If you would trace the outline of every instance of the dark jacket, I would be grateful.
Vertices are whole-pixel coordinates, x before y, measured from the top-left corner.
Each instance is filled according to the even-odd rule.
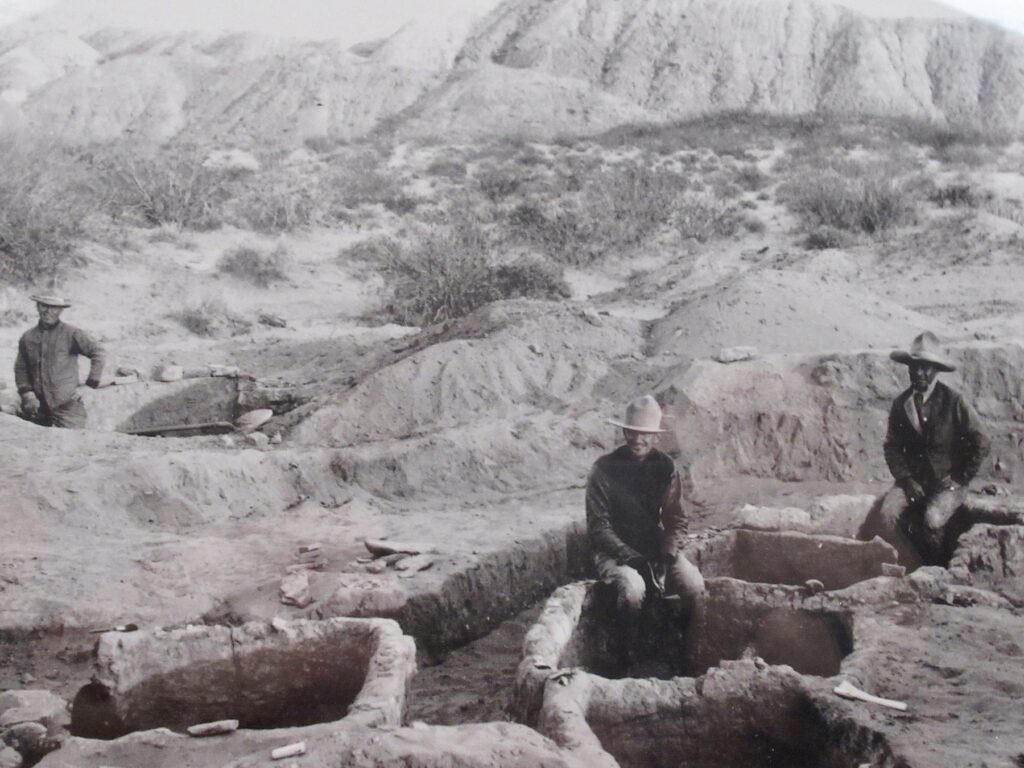
[[[586,514],[589,541],[595,557],[610,558],[621,564],[638,556],[660,563],[667,556],[673,557],[684,547],[687,530],[687,517],[682,507],[680,479],[672,458],[655,449],[640,463],[630,455],[628,447],[623,446],[597,460],[591,469],[586,490]]]
[[[15,381],[19,395],[31,391],[49,408],[56,408],[70,401],[75,395],[79,381],[78,356],[83,355],[91,359],[91,365],[87,380],[99,382],[105,359],[104,348],[87,333],[75,327],[59,321],[54,327],[45,328],[38,325],[25,332],[20,339],[15,366]]]
[[[884,446],[884,453],[887,464],[897,483],[910,479],[917,480],[929,494],[950,480],[964,486],[976,475],[990,448],[989,440],[983,432],[977,415],[958,393],[938,381],[930,398],[924,403],[925,421],[919,422],[912,398],[913,392],[911,387],[896,398],[891,409]]]

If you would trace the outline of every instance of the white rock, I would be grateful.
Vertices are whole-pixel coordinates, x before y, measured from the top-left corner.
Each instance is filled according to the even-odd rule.
[[[314,601],[310,591],[308,571],[302,570],[285,576],[279,587],[280,599],[283,604],[301,608],[308,606]]]

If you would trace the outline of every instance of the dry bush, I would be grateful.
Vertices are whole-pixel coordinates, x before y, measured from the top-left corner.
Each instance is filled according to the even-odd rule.
[[[278,162],[255,173],[237,176],[233,184],[234,194],[229,209],[228,220],[237,226],[265,233],[278,233],[317,224],[322,218],[321,194],[318,175],[306,168],[290,168]]]
[[[251,329],[252,324],[229,309],[224,302],[216,299],[207,299],[197,305],[186,307],[171,315],[176,320],[195,335],[207,338],[214,338],[224,336],[235,336],[246,332]]]
[[[745,216],[737,205],[720,196],[706,192],[685,194],[679,201],[675,216],[676,227],[681,237],[687,240],[691,239],[703,243],[734,235],[745,225],[749,228],[758,226],[752,222],[765,226],[756,218]]]
[[[248,246],[239,246],[225,253],[219,261],[218,268],[221,273],[229,274],[260,287],[266,288],[276,282],[286,280],[287,249],[280,243],[274,250],[266,251]]]
[[[205,163],[208,154],[196,147],[187,145],[157,148],[121,143],[104,147],[96,151],[95,162],[101,173],[108,194],[107,207],[114,218],[124,218],[149,226],[174,225],[191,230],[207,230],[216,228],[224,223],[224,206],[232,195],[231,182],[239,172],[231,169],[209,167]]]
[[[802,176],[785,184],[779,195],[794,212],[798,214],[812,231],[825,226],[849,232],[872,234],[913,221],[916,205],[907,179],[893,178],[890,169],[883,166],[855,166],[850,164],[841,170],[836,167],[820,170],[817,174]]]
[[[526,296],[549,297],[566,295],[567,289],[560,271],[537,260],[524,260],[507,264],[495,264],[491,258],[492,244],[487,233],[474,222],[456,220],[447,229],[429,234],[409,249],[387,247],[383,254],[387,257],[381,268],[390,291],[386,309],[391,320],[402,324],[423,326],[464,316],[483,305],[496,300]]]
[[[21,284],[38,284],[74,262],[77,251],[76,241],[85,234],[85,222],[94,210],[95,191],[80,156],[71,150],[60,147],[10,138],[0,142],[0,162],[4,170],[0,177],[0,281]]]
[[[10,327],[30,322],[30,315],[26,312],[22,310],[13,308],[7,308],[0,311],[0,327]]]
[[[519,191],[525,180],[520,174],[502,169],[489,166],[479,170],[474,176],[474,183],[484,197],[493,204],[497,204]]]
[[[334,218],[342,217],[345,211],[364,205],[382,204],[386,200],[398,198],[404,194],[401,181],[383,167],[383,158],[376,148],[364,146],[331,159],[331,163],[324,176],[323,191],[327,209]]]
[[[465,162],[459,160],[443,159],[434,160],[426,169],[427,175],[442,177],[454,180],[464,179],[467,175],[467,171]]]
[[[979,197],[973,186],[968,182],[958,182],[942,186],[938,186],[930,190],[928,194],[928,200],[941,207],[976,207],[979,203]]]
[[[809,250],[821,250],[841,248],[848,246],[851,242],[851,235],[847,232],[828,226],[822,226],[807,234],[803,244]]]

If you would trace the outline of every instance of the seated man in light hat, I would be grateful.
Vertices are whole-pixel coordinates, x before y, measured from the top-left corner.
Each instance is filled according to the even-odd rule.
[[[94,389],[99,385],[105,358],[103,347],[87,333],[60,320],[60,315],[71,303],[58,296],[34,295],[39,318],[37,325],[24,333],[20,339],[15,365],[15,379],[17,390],[21,398],[21,416],[40,425],[73,428],[84,428],[86,421],[86,409],[77,390],[79,383],[78,357],[83,355],[92,361],[86,384]]]
[[[945,527],[965,499],[967,486],[977,473],[989,450],[989,442],[973,409],[957,392],[937,380],[938,373],[955,371],[955,366],[943,355],[935,334],[924,332],[914,339],[909,350],[891,352],[891,359],[908,366],[910,387],[896,398],[891,409],[884,446],[884,455],[895,482],[860,530],[860,538],[868,539],[877,534],[897,548],[901,564],[913,569],[922,564],[941,564],[946,555]]]
[[[661,430],[662,409],[649,394],[628,404],[624,422],[608,421],[622,429],[625,444],[594,462],[589,476],[586,494],[586,511],[588,535],[599,578],[615,587],[620,622],[627,636],[627,652],[630,645],[629,635],[637,633],[640,613],[649,588],[682,597],[684,614],[689,626],[699,621],[703,609],[704,581],[699,571],[683,554],[687,530],[687,517],[682,505],[680,477],[672,459],[655,447]]]

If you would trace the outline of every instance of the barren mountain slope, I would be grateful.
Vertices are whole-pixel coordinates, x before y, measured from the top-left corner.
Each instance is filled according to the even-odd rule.
[[[907,116],[1013,130],[1024,124],[1024,38],[967,17],[884,18],[820,0],[507,0],[474,28],[461,19],[440,32],[411,24],[385,40],[346,49],[337,43],[265,38],[254,34],[180,34],[111,30],[76,35],[21,26],[0,33],[0,90],[6,103],[21,107],[25,122],[78,140],[107,139],[127,133],[162,140],[176,138],[294,145],[310,138],[352,139],[393,123],[405,134],[465,138],[514,132],[540,136],[599,132],[624,122],[678,119],[731,109],[793,114],[818,111]]]
[[[805,0],[731,0],[608,1],[604,0],[511,0],[501,5],[461,53],[459,66],[471,68],[484,61],[581,80],[670,119],[722,110],[749,109],[788,113],[819,110],[908,115],[1008,127],[1021,125],[1024,88],[1024,41],[1000,29],[967,19],[872,19],[842,7]]]

